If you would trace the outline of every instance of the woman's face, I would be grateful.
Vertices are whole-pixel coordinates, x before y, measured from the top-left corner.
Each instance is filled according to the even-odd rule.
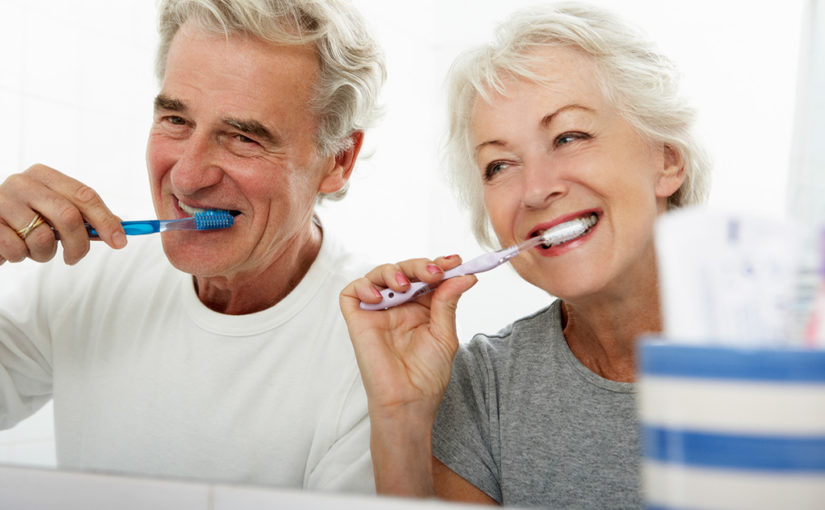
[[[652,144],[640,137],[601,94],[593,64],[589,57],[575,50],[556,48],[535,52],[540,61],[533,69],[544,79],[542,84],[511,77],[504,79],[505,94],[491,93],[490,103],[478,98],[472,111],[471,136],[478,170],[484,183],[484,200],[493,227],[502,245],[516,244],[557,224],[583,217],[595,219],[596,223],[580,237],[557,246],[533,249],[513,260],[512,264],[524,279],[556,296],[569,300],[610,295],[625,297],[636,285],[651,281],[655,274],[653,243],[653,226],[656,216],[666,209],[666,199],[679,188],[683,179],[683,165],[679,155],[662,144]]]

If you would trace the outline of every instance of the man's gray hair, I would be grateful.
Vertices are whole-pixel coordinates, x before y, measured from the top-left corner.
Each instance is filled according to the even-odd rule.
[[[204,30],[227,35],[244,34],[277,45],[296,45],[313,44],[318,58],[320,70],[311,109],[318,117],[319,125],[315,140],[318,153],[325,156],[339,153],[352,145],[352,133],[369,128],[379,115],[378,96],[386,75],[383,55],[361,16],[347,0],[160,0],[158,5],[160,40],[156,57],[156,74],[161,83],[164,77],[168,53],[175,34],[184,23],[191,21]],[[327,198],[340,198],[347,190],[343,190]]]
[[[685,181],[677,192],[668,199],[668,209],[703,202],[709,192],[710,178],[710,161],[694,132],[695,112],[682,95],[679,86],[679,75],[674,65],[635,29],[605,10],[583,4],[565,2],[536,7],[518,12],[500,26],[494,43],[463,53],[452,66],[448,78],[448,102],[449,128],[446,153],[452,179],[460,198],[470,209],[473,233],[482,245],[495,246],[483,200],[482,179],[476,165],[470,138],[471,113],[477,97],[486,98],[490,90],[503,93],[502,77],[515,76],[534,81],[542,80],[532,71],[535,60],[531,54],[542,48],[554,47],[573,48],[589,56],[595,65],[604,96],[636,130],[640,135],[653,142],[662,143],[681,154],[685,164]]]

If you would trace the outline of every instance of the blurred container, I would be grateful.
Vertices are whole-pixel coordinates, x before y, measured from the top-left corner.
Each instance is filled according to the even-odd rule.
[[[808,349],[753,349],[710,346],[706,347],[669,344],[652,339],[640,342],[639,408],[644,451],[643,488],[647,509],[825,509],[825,351]]]

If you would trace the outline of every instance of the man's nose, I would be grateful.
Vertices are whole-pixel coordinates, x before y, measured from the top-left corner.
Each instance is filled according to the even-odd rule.
[[[184,195],[193,193],[216,184],[223,178],[223,171],[219,161],[219,148],[218,143],[206,134],[196,132],[186,140],[181,154],[171,171],[171,183],[178,192]]]

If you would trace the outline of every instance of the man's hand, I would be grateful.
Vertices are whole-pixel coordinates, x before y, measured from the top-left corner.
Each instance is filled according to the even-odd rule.
[[[88,222],[96,229],[101,239],[113,248],[119,249],[126,245],[126,238],[119,218],[112,213],[94,190],[80,182],[44,165],[35,165],[21,173],[10,175],[0,186],[0,265],[6,261],[17,262],[30,258],[38,262],[46,262],[54,257],[57,247],[57,240],[53,229],[58,231],[63,248],[63,259],[68,264],[75,264],[89,252],[90,243],[84,223]],[[43,218],[42,224],[37,220],[38,216]]]

